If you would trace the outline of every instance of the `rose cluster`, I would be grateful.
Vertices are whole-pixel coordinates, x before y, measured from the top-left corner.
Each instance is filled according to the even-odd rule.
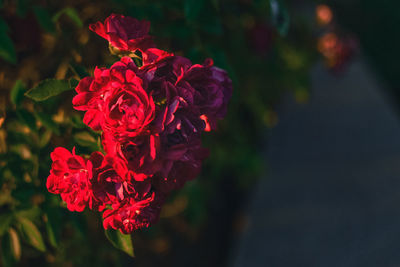
[[[112,51],[120,55],[129,55],[133,57],[123,57],[109,68],[96,67],[93,77],[86,77],[81,80],[76,88],[77,95],[73,99],[73,108],[85,112],[83,122],[95,131],[101,131],[102,143],[105,153],[93,152],[90,156],[80,156],[61,147],[56,148],[51,154],[53,163],[47,182],[47,188],[51,193],[60,194],[70,211],[82,211],[87,207],[103,212],[103,225],[105,229],[117,229],[126,234],[143,227],[147,227],[158,220],[162,204],[170,192],[183,186],[185,182],[194,178],[199,174],[202,162],[208,155],[208,151],[201,146],[200,133],[215,129],[217,121],[225,116],[228,102],[232,93],[232,84],[226,72],[214,66],[212,60],[208,59],[202,64],[192,64],[189,59],[155,48],[149,32],[150,23],[121,15],[113,14],[102,23],[100,22],[90,25],[90,29],[108,41]]]

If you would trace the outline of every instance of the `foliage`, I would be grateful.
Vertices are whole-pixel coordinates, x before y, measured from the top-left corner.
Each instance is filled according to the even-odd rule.
[[[294,4],[289,1],[256,0],[252,1],[204,0],[163,0],[53,1],[4,1],[1,8],[0,31],[0,56],[2,63],[0,74],[0,226],[2,263],[7,267],[19,262],[21,266],[42,265],[87,265],[91,266],[126,265],[132,261],[128,255],[113,249],[107,238],[128,252],[130,242],[113,233],[104,234],[98,216],[88,211],[82,214],[68,212],[60,198],[47,192],[45,182],[51,166],[50,153],[56,146],[73,147],[81,154],[89,154],[94,150],[100,150],[98,133],[92,131],[82,123],[82,114],[73,110],[71,103],[77,81],[93,71],[92,66],[106,64],[108,68],[117,58],[106,51],[106,43],[88,30],[86,25],[103,19],[113,12],[148,20],[152,23],[152,35],[157,36],[156,42],[163,49],[185,54],[195,63],[202,63],[206,57],[214,58],[216,66],[227,69],[234,82],[234,92],[227,118],[220,124],[217,133],[204,138],[205,146],[210,148],[211,152],[200,177],[186,186],[183,191],[173,196],[162,212],[161,222],[153,228],[133,235],[137,263],[146,262],[151,266],[169,259],[173,262],[175,253],[170,250],[187,249],[188,244],[204,242],[209,245],[195,251],[199,264],[217,260],[206,254],[217,246],[228,246],[218,239],[227,239],[232,227],[226,224],[233,215],[236,208],[245,200],[245,196],[264,168],[260,153],[266,129],[275,125],[278,119],[274,107],[284,91],[294,91],[301,101],[306,100],[308,84],[308,71],[315,58],[314,46],[310,24],[297,14]],[[221,237],[202,234],[213,228],[224,230]]]

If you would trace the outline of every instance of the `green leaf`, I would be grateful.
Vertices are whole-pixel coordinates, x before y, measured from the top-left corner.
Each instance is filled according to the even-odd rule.
[[[57,240],[54,227],[54,223],[53,222],[50,218],[51,216],[46,215],[46,228],[48,239],[50,243],[53,247],[57,247]]]
[[[63,92],[72,89],[70,86],[68,81],[64,80],[51,79],[47,79],[42,81],[35,87],[26,92],[25,95],[26,96],[36,101],[43,101],[51,97],[58,95]]]
[[[58,20],[60,16],[64,14],[68,16],[79,28],[81,28],[83,27],[83,23],[79,16],[79,15],[76,10],[76,9],[69,7],[68,7],[61,10],[54,15],[53,20],[54,22]]]
[[[39,24],[43,30],[52,34],[53,34],[56,32],[56,28],[53,21],[52,20],[50,15],[46,9],[42,7],[38,6],[34,6],[33,9],[34,13]]]
[[[77,115],[73,115],[70,117],[70,121],[73,127],[76,128],[81,129],[86,128],[86,125],[83,123],[82,118],[82,117]]]
[[[105,234],[108,240],[111,242],[113,246],[123,251],[129,255],[129,256],[134,257],[134,251],[132,242],[131,235],[125,235],[120,232],[121,231],[115,230],[105,230]]]
[[[16,64],[17,60],[16,53],[13,42],[12,42],[11,38],[7,35],[8,28],[7,24],[0,17],[0,57],[10,63],[15,64]]]
[[[10,239],[10,243],[11,253],[16,260],[19,260],[21,256],[21,247],[19,238],[17,232],[12,228],[10,228],[8,232]]]
[[[83,23],[79,16],[79,15],[75,9],[73,8],[66,8],[64,13],[80,28],[84,27],[83,26]]]
[[[35,115],[36,117],[46,128],[51,130],[58,135],[60,135],[60,133],[58,125],[55,123],[50,115],[42,112],[36,112]]]
[[[20,228],[23,236],[27,243],[42,252],[46,252],[46,248],[41,234],[38,229],[30,220],[21,217],[17,217],[20,224]]]
[[[31,220],[36,220],[39,218],[41,211],[40,207],[34,206],[32,208],[24,209],[25,210],[20,210],[15,213],[16,216],[20,218],[23,218]],[[32,195],[33,193],[33,191],[28,191],[24,190],[23,193],[25,195]],[[31,188],[30,190],[32,190]]]
[[[84,147],[98,146],[97,145],[97,141],[90,133],[86,132],[78,132],[73,137],[75,142]]]
[[[47,129],[44,133],[40,135],[39,140],[39,147],[42,148],[44,147],[50,142],[52,135],[53,132],[52,131]]]
[[[0,217],[0,236],[4,234],[9,228],[10,224],[11,224],[12,220],[13,217],[11,213],[7,213],[5,214],[1,214]]]
[[[76,87],[79,83],[79,81],[73,78],[72,78],[70,79],[69,80],[69,85],[71,89],[75,89]]]
[[[21,253],[21,248],[19,239],[17,234],[15,230],[11,228],[7,232],[1,239],[1,247],[2,265],[6,267],[11,266],[15,266],[16,262],[20,259]]]
[[[21,80],[17,80],[10,92],[10,100],[14,105],[18,107],[21,103],[24,97],[24,94],[26,90],[26,88],[24,84]]]

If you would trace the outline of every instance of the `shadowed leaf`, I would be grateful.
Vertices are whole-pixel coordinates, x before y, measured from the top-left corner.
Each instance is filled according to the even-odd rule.
[[[73,78],[72,78],[70,79],[69,80],[69,85],[71,89],[75,89],[76,87],[79,83],[79,81]]]
[[[8,213],[0,215],[0,236],[2,235],[6,232],[10,225],[12,220],[12,214]]]
[[[132,242],[131,235],[125,235],[120,232],[121,231],[113,230],[105,230],[105,234],[107,238],[112,244],[115,247],[123,251],[129,255],[129,256],[134,257],[134,251]]]
[[[46,215],[46,229],[49,242],[53,247],[57,247],[57,243],[58,243],[55,232],[54,223],[52,219],[51,218],[50,220],[51,216]]]
[[[11,38],[7,35],[8,28],[7,24],[1,19],[0,20],[0,57],[10,63],[15,64],[17,60],[16,53],[13,42],[12,42]]]
[[[56,28],[53,21],[52,20],[50,15],[46,9],[42,7],[37,6],[33,8],[33,10],[34,12],[38,22],[42,29],[47,32],[54,34],[56,32]]]
[[[65,14],[66,15],[80,28],[84,27],[83,26],[83,23],[79,16],[79,15],[75,9],[70,7],[68,7],[61,10],[54,15],[53,20],[53,21],[57,21],[61,15]]]
[[[84,147],[97,146],[97,142],[96,138],[91,135],[90,133],[86,132],[79,132],[74,135],[74,138],[75,142]]]
[[[34,131],[37,129],[36,124],[36,119],[34,115],[30,112],[24,109],[21,109],[17,110],[17,115],[21,122],[22,122],[26,125],[32,130]]]
[[[26,88],[22,81],[21,80],[17,80],[15,84],[11,90],[10,95],[10,100],[14,105],[18,107],[22,101],[23,99]]]
[[[70,65],[69,65],[71,69],[78,77],[82,79],[83,78],[89,76],[89,74],[86,69],[82,66],[74,63],[70,63]]]
[[[15,230],[11,228],[2,236],[1,241],[1,250],[2,266],[8,267],[9,266],[15,266],[16,262],[20,259],[21,253],[21,248],[18,236]]]
[[[32,222],[27,219],[19,217],[18,216],[18,220],[20,224],[20,228],[23,236],[27,243],[42,252],[46,251],[46,248],[41,234],[38,229]]]

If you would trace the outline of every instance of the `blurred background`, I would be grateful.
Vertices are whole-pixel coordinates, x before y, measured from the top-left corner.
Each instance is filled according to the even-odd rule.
[[[400,89],[397,84],[400,38],[398,27],[400,18],[396,13],[400,5],[397,1],[347,0],[326,1],[300,0],[114,0],[99,1],[79,0],[55,1],[45,0],[0,0],[0,212],[1,266],[326,266],[400,266],[399,246],[400,200],[400,128],[398,122]],[[152,34],[159,48],[190,58],[193,63],[201,63],[208,57],[213,58],[216,66],[227,70],[233,81],[234,89],[227,117],[219,123],[218,130],[204,136],[203,142],[211,151],[200,176],[171,197],[163,208],[159,223],[146,230],[135,232],[132,236],[136,258],[132,258],[113,247],[104,234],[99,213],[86,210],[82,213],[69,212],[58,196],[48,193],[45,184],[51,166],[50,153],[57,146],[76,147],[79,154],[88,154],[99,147],[99,137],[82,123],[82,113],[72,110],[73,89],[42,102],[35,102],[24,96],[25,92],[45,79],[53,78],[67,81],[72,85],[81,78],[92,74],[95,66],[109,66],[118,59],[109,53],[106,42],[88,29],[88,24],[103,20],[112,13],[118,13],[150,21]]]

